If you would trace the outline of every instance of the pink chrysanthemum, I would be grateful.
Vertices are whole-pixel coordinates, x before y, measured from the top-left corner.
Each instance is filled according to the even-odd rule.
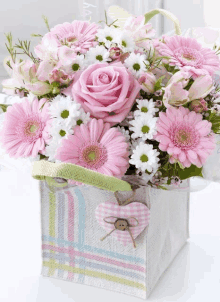
[[[48,113],[48,103],[45,103],[45,98],[40,101],[36,98],[31,102],[26,98],[20,103],[16,103],[9,107],[6,112],[2,130],[1,133],[1,140],[3,148],[7,151],[10,156],[15,158],[22,157],[30,157],[28,156],[36,157],[40,153],[44,151],[45,147],[45,143],[47,143],[49,139],[48,131],[49,125],[49,121],[50,117]]]
[[[121,178],[125,173],[129,165],[128,162],[128,145],[124,136],[117,128],[110,128],[110,124],[105,123],[101,120],[92,119],[86,125],[82,124],[74,128],[74,135],[70,135],[62,141],[62,145],[58,149],[55,157],[62,162],[67,162],[81,166],[98,172],[104,174]]]
[[[62,45],[66,45],[70,47],[76,51],[76,52],[85,53],[87,52],[89,48],[94,46],[98,43],[96,41],[95,43],[95,38],[97,31],[99,27],[97,24],[84,21],[78,21],[76,20],[71,23],[66,22],[62,24],[57,25],[53,28],[51,30],[48,34],[54,37],[58,42],[58,44]]]
[[[194,38],[178,36],[177,35],[172,37],[166,36],[163,37],[163,42],[156,42],[155,46],[161,56],[169,56],[169,64],[175,66],[191,71],[193,76],[197,76],[207,74],[213,75],[214,72],[220,68],[220,61],[218,57],[215,52],[208,48],[203,48]]]
[[[170,155],[170,162],[173,163],[177,160],[185,167],[189,167],[192,163],[198,167],[202,167],[205,162],[207,158],[212,152],[215,147],[215,143],[214,136],[211,130],[212,124],[206,120],[203,120],[203,116],[200,114],[183,107],[178,108],[170,107],[164,112],[159,112],[159,118],[157,124],[157,132],[155,139],[160,142],[159,146],[160,150],[165,151]]]

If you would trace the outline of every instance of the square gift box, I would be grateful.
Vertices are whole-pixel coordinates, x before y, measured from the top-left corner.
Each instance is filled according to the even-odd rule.
[[[119,206],[117,197],[113,192],[86,185],[66,185],[58,187],[46,181],[40,181],[42,226],[42,249],[43,263],[42,274],[46,276],[120,292],[141,298],[146,299],[163,273],[186,242],[188,235],[189,192],[185,190],[165,190],[143,187],[138,188],[128,204],[124,206]],[[149,219],[147,227],[140,228],[140,234],[135,239],[135,248],[131,238],[128,233],[127,242],[120,237],[121,231],[117,230],[103,240],[102,239],[114,225],[110,224],[105,225],[102,218],[109,215],[118,216],[122,218],[138,217],[141,226],[143,215]],[[131,192],[119,192],[121,200],[131,197]],[[184,180],[183,185],[188,186],[188,180]],[[137,208],[141,206],[147,209],[147,215],[143,208]]]

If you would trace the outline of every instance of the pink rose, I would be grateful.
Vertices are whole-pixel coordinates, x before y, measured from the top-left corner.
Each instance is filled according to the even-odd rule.
[[[123,64],[119,62],[111,64],[103,63],[98,63],[91,66],[81,73],[77,81],[75,81],[72,87],[71,93],[75,100],[80,103],[86,112],[90,112],[91,116],[108,122],[112,125],[119,123],[126,117],[129,112],[140,89],[140,85],[137,80],[133,77],[123,65]]]

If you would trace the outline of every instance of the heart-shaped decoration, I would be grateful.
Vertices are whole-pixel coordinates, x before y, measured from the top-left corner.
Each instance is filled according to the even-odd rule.
[[[126,245],[129,243],[132,243],[132,235],[135,240],[142,231],[146,228],[149,223],[150,216],[150,212],[147,206],[142,203],[138,202],[133,202],[129,204],[124,206],[120,206],[113,202],[106,202],[101,204],[96,208],[95,215],[97,220],[100,226],[109,234],[112,230],[111,236],[115,237],[119,241]],[[129,234],[128,227],[126,230],[126,222],[130,223],[129,224],[129,228],[130,232]]]

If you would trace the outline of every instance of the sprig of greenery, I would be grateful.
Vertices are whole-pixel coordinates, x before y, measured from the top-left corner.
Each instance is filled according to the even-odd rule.
[[[49,24],[48,19],[46,16],[42,15],[42,17],[49,32],[50,32],[50,28]]]
[[[13,62],[15,63],[16,57],[17,54],[15,50],[15,46],[13,44],[13,38],[11,32],[7,33],[5,33],[6,38],[8,43],[5,43],[7,49],[10,55]],[[9,61],[6,64],[11,68],[12,68]]]
[[[34,33],[30,35],[33,37],[38,37],[42,38],[43,36],[40,34],[34,34]]]
[[[160,77],[156,82],[154,86],[154,90],[157,91],[161,89],[163,87],[162,82],[165,77],[165,75],[164,75]]]
[[[16,54],[24,54],[28,56],[32,61],[36,63],[38,61],[34,56],[32,52],[30,50],[30,44],[31,42],[26,40],[24,41],[23,41],[19,39],[18,40],[18,44],[14,44],[16,45],[14,47],[19,49],[23,52],[19,53]]]

